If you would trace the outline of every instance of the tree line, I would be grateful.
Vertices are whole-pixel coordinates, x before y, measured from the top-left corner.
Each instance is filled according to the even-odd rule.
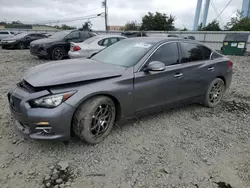
[[[139,25],[136,21],[128,21],[122,29],[123,30],[141,30],[162,31],[186,31],[189,29],[185,28],[180,29],[175,27],[174,24],[176,17],[170,14],[169,17],[167,14],[158,12],[154,13],[148,12],[149,13],[142,17],[142,21]],[[242,13],[238,10],[236,16],[232,17],[228,23],[222,28],[220,26],[219,22],[216,20],[214,20],[203,27],[201,23],[200,26],[199,24],[198,31],[250,31],[250,18],[243,18]]]

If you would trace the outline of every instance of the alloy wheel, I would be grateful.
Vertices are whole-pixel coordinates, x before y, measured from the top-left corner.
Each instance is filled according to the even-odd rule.
[[[24,48],[25,50],[25,45],[23,43],[19,43],[19,49],[23,50]]]
[[[224,84],[222,80],[218,80],[218,81],[214,83],[209,93],[209,101],[212,105],[213,104],[219,103],[223,95],[224,91]]]
[[[99,106],[95,112],[92,118],[91,126],[90,128],[91,134],[95,137],[99,137],[103,135],[109,127],[111,125],[113,113],[112,112],[112,107],[108,104],[103,104]]]
[[[55,50],[54,55],[55,59],[60,60],[63,58],[63,53],[60,49],[56,49],[58,50]]]

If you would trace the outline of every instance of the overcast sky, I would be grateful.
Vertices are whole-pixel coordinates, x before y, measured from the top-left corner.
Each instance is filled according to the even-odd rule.
[[[54,20],[59,20],[79,17],[83,17],[104,12],[104,10],[101,6],[102,0],[0,0],[0,21],[5,21],[9,22],[19,20],[24,23],[45,23]],[[109,25],[123,25],[128,21],[136,20],[139,24],[141,21],[141,17],[149,12],[153,12],[157,11],[168,14],[172,14],[176,17],[175,26],[179,28],[187,27],[188,29],[192,29],[197,0],[108,0],[108,21]],[[229,21],[231,16],[235,15],[237,9],[241,9],[242,0],[233,0],[221,16],[219,20],[221,25],[225,24]],[[104,29],[104,17],[97,17],[99,18],[91,19],[94,29]],[[219,12],[225,7],[229,0],[211,0]],[[210,5],[208,18],[208,22],[216,18],[216,14],[212,6]],[[78,21],[65,22],[65,24],[75,26],[81,26],[84,20]],[[64,22],[59,22],[60,26]]]

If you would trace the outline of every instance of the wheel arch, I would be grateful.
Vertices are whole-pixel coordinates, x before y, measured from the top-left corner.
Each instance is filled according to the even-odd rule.
[[[84,103],[92,98],[100,96],[105,96],[111,98],[111,99],[114,103],[115,104],[116,112],[115,122],[120,120],[121,118],[121,116],[122,112],[121,114],[122,109],[121,108],[121,104],[119,100],[113,95],[109,93],[96,93],[91,95],[90,95],[86,97],[85,97],[78,103],[77,104],[72,117],[71,118],[71,136],[73,133],[73,129],[72,124],[73,126],[73,120],[76,112],[79,107]]]
[[[222,79],[225,85],[226,87],[227,85],[227,84],[226,80],[224,76],[218,76],[215,78],[219,78]]]
[[[49,55],[52,59],[53,50],[58,47],[63,48],[64,52],[64,56],[66,56],[68,52],[66,52],[65,46],[61,44],[55,44],[51,46],[49,51]]]

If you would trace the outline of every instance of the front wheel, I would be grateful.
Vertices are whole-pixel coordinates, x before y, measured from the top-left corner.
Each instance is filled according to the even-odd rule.
[[[52,54],[52,59],[55,60],[62,60],[64,57],[65,52],[64,54],[65,50],[61,47],[57,47],[53,49]]]
[[[225,84],[223,80],[219,78],[215,78],[210,84],[207,90],[204,101],[203,100],[203,105],[207,107],[212,108],[216,107],[221,101],[225,92]]]
[[[21,50],[25,49],[25,44],[21,42],[18,44],[18,48]]]
[[[90,144],[96,144],[104,140],[109,134],[114,124],[116,114],[116,110],[114,102],[109,97],[103,96],[98,96],[90,99],[84,103],[77,109],[73,119],[73,130],[76,135],[81,139],[86,142]]]

